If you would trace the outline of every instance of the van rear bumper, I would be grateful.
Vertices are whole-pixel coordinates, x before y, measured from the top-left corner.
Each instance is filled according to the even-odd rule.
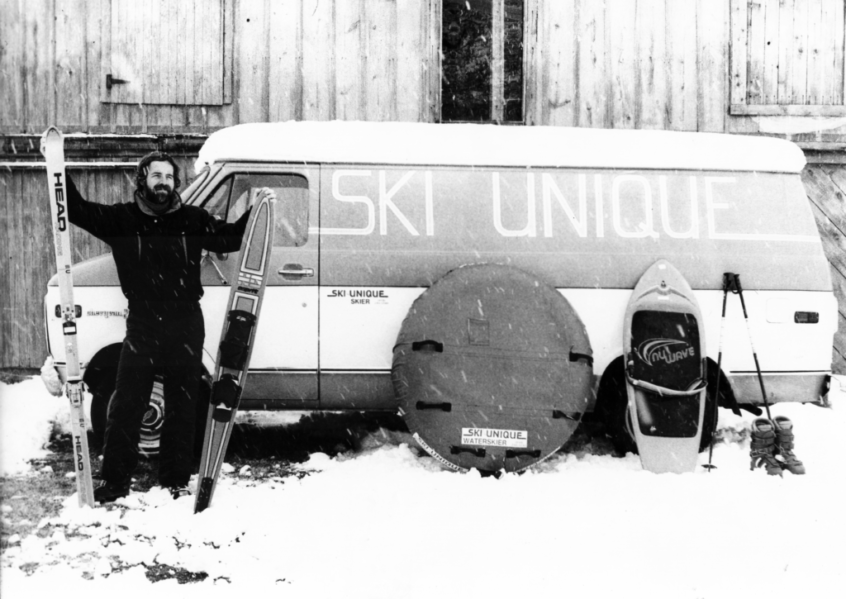
[[[821,402],[828,392],[831,372],[763,372],[762,376],[767,394],[768,403],[789,402]],[[736,399],[738,403],[763,405],[762,396],[757,373],[753,372],[734,372],[728,375]]]

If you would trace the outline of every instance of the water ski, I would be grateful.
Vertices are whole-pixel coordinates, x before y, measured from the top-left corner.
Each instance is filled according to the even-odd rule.
[[[629,418],[643,468],[657,473],[670,472],[676,473],[691,472],[696,468],[702,430],[706,399],[706,375],[704,333],[700,309],[690,286],[678,270],[665,260],[659,260],[645,272],[635,287],[626,311],[624,323],[624,345]]]

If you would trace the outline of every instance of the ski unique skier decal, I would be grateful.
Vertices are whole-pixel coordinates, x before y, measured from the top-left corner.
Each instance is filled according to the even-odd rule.
[[[273,241],[274,205],[268,198],[255,202],[246,230],[238,263],[239,267],[237,278],[231,290],[228,303],[228,310],[221,335],[205,432],[195,505],[195,513],[202,511],[210,505],[231,433],[235,416],[245,384],[249,362],[265,287]]]
[[[65,190],[65,173],[63,135],[56,127],[50,127],[42,136],[41,151],[46,160],[48,187],[53,225],[54,243],[60,292],[62,325],[67,378],[65,388],[70,404],[74,458],[79,505],[94,506],[93,486],[87,437],[87,427],[83,404],[83,390],[77,346],[77,331],[71,267],[70,232],[68,224]]]

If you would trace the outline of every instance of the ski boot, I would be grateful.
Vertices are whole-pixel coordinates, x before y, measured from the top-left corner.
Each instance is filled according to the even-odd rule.
[[[775,446],[775,455],[780,456],[779,462],[782,468],[796,475],[801,475],[806,473],[803,463],[797,458],[793,452],[794,443],[793,424],[791,420],[784,416],[776,416],[774,419],[776,437]]]
[[[751,452],[750,450],[751,463],[750,470],[754,470],[756,467],[765,466],[768,475],[782,475],[782,466],[775,458],[776,444],[775,446],[776,433],[772,422],[765,418],[758,418],[753,421],[751,432]]]
[[[130,489],[131,481],[121,482],[108,482],[102,479],[94,490],[94,500],[100,504],[113,502],[118,499],[129,495]]]

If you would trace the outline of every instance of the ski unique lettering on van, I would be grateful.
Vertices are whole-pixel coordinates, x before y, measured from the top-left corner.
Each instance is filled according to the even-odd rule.
[[[763,172],[756,180],[723,174],[649,173],[570,172],[478,169],[473,171],[385,169],[375,170],[337,169],[331,176],[331,199],[339,204],[325,211],[327,223],[315,230],[324,235],[429,237],[454,235],[456,224],[471,225],[464,219],[455,220],[458,213],[472,213],[472,226],[467,231],[492,232],[501,237],[551,238],[555,237],[643,239],[698,239],[748,241],[782,241],[817,243],[815,234],[799,235],[786,222],[780,209],[791,206],[780,178]]]

